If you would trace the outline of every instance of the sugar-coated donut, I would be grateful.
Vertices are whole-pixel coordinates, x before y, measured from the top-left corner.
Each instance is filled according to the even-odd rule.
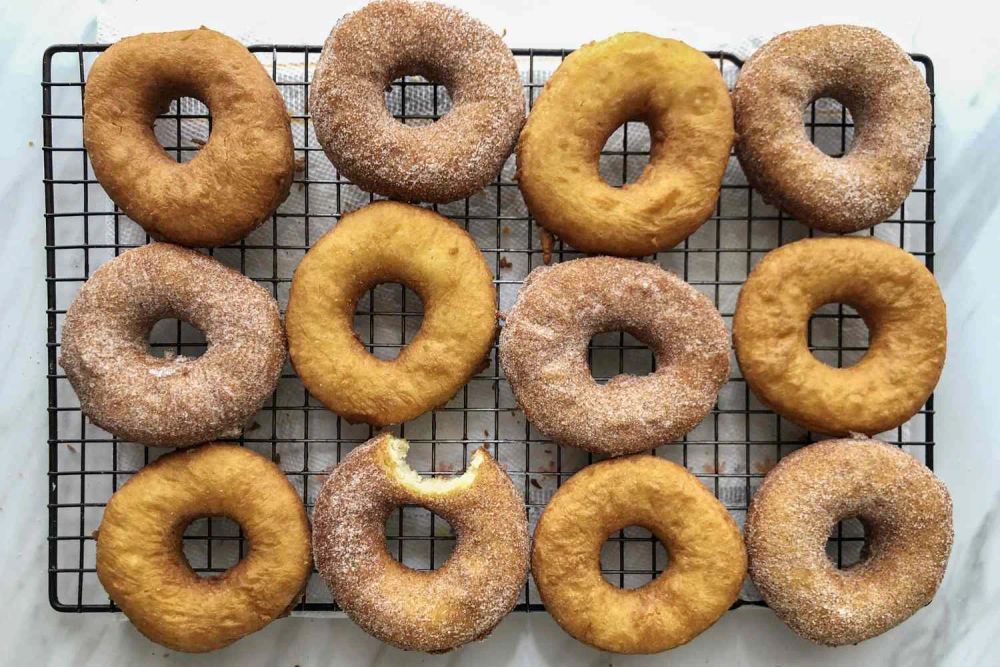
[[[656,265],[627,259],[593,256],[538,268],[530,273],[512,310],[506,315],[500,338],[500,362],[519,405],[535,428],[560,443],[598,453],[615,455],[645,451],[679,438],[696,426],[712,408],[729,371],[729,343],[724,321],[709,299],[684,281]],[[650,346],[658,367],[649,376],[618,375],[602,386],[593,379],[587,360],[588,345],[593,334],[623,330]]]
[[[286,357],[285,339],[277,302],[265,288],[216,260],[189,249],[165,243],[156,243],[127,251],[96,269],[69,307],[63,327],[59,361],[78,396],[82,410],[90,420],[120,438],[149,445],[184,446],[237,435],[275,389]],[[145,338],[154,324],[163,318],[178,318],[204,331],[208,349],[199,358],[151,356]]]
[[[511,52],[495,32],[463,11],[433,2],[408,2],[401,0],[378,0],[339,20],[324,45],[310,93],[310,112],[319,142],[338,171],[365,190],[408,201],[449,202],[473,194],[495,177],[512,151],[526,114],[520,73]],[[423,126],[403,125],[388,112],[384,93],[393,80],[404,75],[420,75],[446,88],[454,105],[441,119]]]
[[[746,574],[747,561],[740,530],[722,504],[686,469],[664,459],[646,455],[635,455],[593,463],[568,479],[553,496],[536,525],[530,569],[547,610],[564,629],[579,640],[597,648],[618,653],[656,653],[687,643],[714,623],[735,602]],[[647,528],[665,546],[670,564],[660,576],[635,590],[620,589],[601,577],[600,552],[609,535],[632,524]]]
[[[103,514],[96,541],[96,573],[108,594],[140,632],[154,642],[181,652],[204,652],[222,648],[259,629],[288,612],[305,587],[311,571],[309,522],[301,499],[278,467],[258,453],[229,444],[214,443],[169,454],[140,470],[112,495]],[[235,565],[219,576],[202,577],[193,571],[182,550],[182,536],[187,525],[197,518],[226,516],[239,524],[248,542],[248,553]]]
[[[729,94],[717,64],[702,53],[681,42],[641,33],[624,33],[586,45],[567,56],[550,79],[532,109],[519,140],[517,152],[518,184],[531,213],[543,227],[582,252],[630,256],[648,255],[674,246],[695,231],[713,213],[734,137],[732,109]],[[649,126],[652,146],[649,163],[637,181],[617,189],[603,180],[598,170],[599,154],[614,130],[628,121],[642,121]]]
[[[96,59],[85,83],[83,140],[98,180],[114,202],[153,237],[189,246],[217,246],[236,241],[257,227],[288,195],[294,169],[293,145],[288,115],[281,94],[258,60],[242,44],[214,30],[203,29],[143,34],[120,40]],[[192,160],[182,165],[164,150],[153,133],[154,118],[165,111],[173,98],[190,95],[205,103],[212,115],[211,135]]]
[[[945,304],[935,279],[922,262],[894,245],[867,236],[803,239],[769,252],[750,274],[740,293],[733,321],[733,339],[741,372],[756,396],[780,414],[817,432],[841,435],[853,433],[876,434],[901,425],[921,408],[935,387],[945,360],[946,340]],[[827,303],[842,303],[855,307],[869,328],[869,349],[858,363],[844,369],[824,364],[809,351],[807,340],[810,315],[818,308]]]
[[[491,272],[472,237],[452,221],[430,210],[396,202],[378,202],[346,215],[310,249],[294,273],[286,319],[292,363],[307,389],[326,406],[351,421],[382,425],[401,423],[447,402],[481,367],[496,335],[496,296]],[[367,289],[384,282],[400,282],[419,293],[425,309],[419,332],[394,360],[379,360],[359,341],[352,327],[356,302]]]
[[[762,46],[742,67],[733,94],[739,160],[750,183],[770,201],[805,224],[824,231],[845,233],[870,227],[891,215],[910,193],[925,158],[931,134],[932,106],[928,87],[912,59],[897,44],[876,29],[847,25],[821,25],[781,34]],[[811,101],[831,96],[848,108],[855,124],[853,141],[844,157],[830,157],[813,145],[804,130],[803,110]]]
[[[325,480],[315,505],[313,546],[316,564],[337,602],[354,621],[374,637],[404,649],[442,653],[487,636],[516,603],[526,577],[528,565],[528,531],[523,499],[505,472],[483,447],[473,454],[465,473],[452,479],[422,478],[405,463],[409,443],[384,432],[351,452]],[[387,550],[383,531],[390,512],[404,504],[418,504],[441,516],[454,530],[457,542],[448,560],[434,571],[416,571],[396,561]]]
[[[867,440],[827,440],[805,447],[780,460],[768,474],[751,501],[745,526],[751,576],[767,604],[797,633],[813,641],[829,645],[854,644],[880,634],[896,626],[932,600],[944,573],[953,538],[951,497],[944,485],[921,462],[894,446]],[[825,552],[826,541],[839,520],[857,516],[865,527],[865,541],[860,562],[839,570]]]

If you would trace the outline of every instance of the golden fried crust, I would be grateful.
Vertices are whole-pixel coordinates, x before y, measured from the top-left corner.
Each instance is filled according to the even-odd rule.
[[[897,427],[918,411],[935,387],[944,362],[946,345],[945,305],[934,277],[919,260],[895,246],[873,238],[845,237],[804,239],[773,250],[755,267],[740,292],[733,324],[734,344],[741,371],[757,397],[782,415],[814,431],[843,435],[851,433],[875,434]],[[858,363],[848,368],[834,368],[818,360],[808,349],[807,336],[810,316],[818,307],[830,303],[843,303],[855,307],[869,328],[869,349]]]
[[[745,525],[751,577],[770,607],[796,632],[810,640],[829,645],[853,644],[888,631],[931,601],[943,576],[952,544],[952,504],[947,489],[926,467],[900,449],[874,440],[827,440],[793,452],[770,471],[751,502]],[[866,528],[861,562],[839,570],[826,555],[825,545],[838,521],[857,516]]]
[[[929,89],[913,60],[894,42],[876,29],[849,25],[821,25],[783,33],[768,42],[743,65],[732,96],[738,137],[737,155],[750,183],[768,200],[815,229],[844,233],[870,227],[891,215],[909,195],[926,156],[932,128],[932,105]],[[856,125],[852,142],[841,158],[826,155],[814,145],[804,130],[803,110],[815,99],[831,96],[848,108]]]
[[[487,636],[516,603],[528,569],[528,532],[523,500],[504,471],[483,448],[474,453],[468,470],[462,477],[449,480],[420,478],[405,465],[406,442],[383,433],[350,453],[328,477],[319,495],[314,512],[314,549],[317,566],[340,607],[367,632],[402,649],[441,652]],[[386,549],[384,531],[386,519],[395,508],[405,504],[422,505],[450,523],[457,540],[449,560],[433,571],[414,571],[395,560]]]
[[[404,422],[448,401],[479,369],[496,336],[496,295],[489,268],[472,237],[451,221],[427,209],[394,202],[377,202],[347,215],[311,248],[295,271],[285,320],[292,362],[307,389],[327,407],[351,421],[382,425]],[[394,360],[381,360],[369,353],[353,331],[353,317],[357,301],[367,289],[384,282],[399,282],[419,293],[425,309],[419,332]]]
[[[517,152],[518,184],[531,212],[546,229],[583,252],[631,256],[646,255],[672,247],[695,231],[713,213],[734,135],[732,109],[728,91],[716,64],[702,53],[681,42],[639,33],[622,33],[605,40],[585,45],[567,57],[548,81],[532,109],[520,137]],[[617,188],[603,181],[598,169],[599,155],[608,137],[623,123],[637,120],[648,124],[652,143],[650,162],[636,182]]]
[[[303,504],[284,474],[271,462],[252,451],[229,444],[213,443],[167,455],[142,469],[113,495],[105,510],[97,537],[96,572],[108,594],[138,629],[151,640],[177,651],[203,652],[221,648],[267,625],[288,610],[305,586],[311,570],[309,524]],[[208,516],[225,516],[240,524],[250,548],[242,560],[219,577],[201,577],[192,570],[182,551],[181,539],[186,526],[195,519]]]
[[[713,624],[735,602],[746,573],[746,556],[739,529],[721,503],[686,469],[660,458],[644,455],[604,460],[581,470],[564,483],[549,503],[536,526],[531,564],[532,573],[547,610],[565,630],[576,638],[599,649],[620,653],[655,653],[686,643]],[[669,553],[669,566],[660,576],[638,589],[622,590],[604,580],[600,571],[600,549],[610,534],[631,524],[648,528]]]
[[[292,136],[283,97],[258,60],[242,44],[217,32],[202,27],[196,30],[144,34],[123,39],[97,58],[87,79],[84,106],[84,142],[98,179],[110,197],[152,236],[190,246],[218,246],[240,239],[260,224],[288,194],[294,167]],[[155,116],[165,111],[172,99],[181,96],[193,96],[208,105],[213,123],[209,140],[189,163],[180,164],[160,146],[152,130]]]

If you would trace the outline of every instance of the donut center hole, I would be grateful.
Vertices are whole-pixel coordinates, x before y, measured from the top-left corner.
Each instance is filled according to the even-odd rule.
[[[219,576],[237,564],[249,552],[249,546],[243,537],[239,524],[227,517],[201,517],[193,520],[184,529],[182,541],[182,551],[190,567],[201,577],[211,578]]]
[[[669,566],[669,554],[661,542],[648,530],[639,526],[632,525],[612,533],[602,546],[600,557],[602,577],[610,584],[621,589],[635,589],[647,584],[660,575]]]
[[[607,139],[601,151],[598,164],[601,177],[611,187],[620,187],[634,183],[640,178],[650,161],[651,138],[650,129],[643,121],[629,121],[615,129]]]
[[[808,346],[814,356],[820,361],[832,367],[843,368],[853,366],[863,358],[869,347],[869,330],[867,324],[854,308],[845,304],[832,303],[821,306],[810,317],[808,328]]]
[[[397,358],[403,349],[409,344],[419,331],[423,317],[423,302],[417,293],[399,283],[381,283],[363,293],[355,307],[354,324],[354,332],[359,341],[376,357],[383,360],[392,360]]]
[[[849,152],[854,138],[854,126],[853,119],[847,107],[832,97],[820,97],[805,106],[803,113],[803,122],[806,134],[810,141],[823,153],[834,158],[839,158]]]
[[[629,333],[619,330],[597,333],[592,337],[588,346],[587,358],[592,378],[599,384],[606,384],[621,376],[645,376],[655,371],[655,356],[647,345]]]
[[[864,550],[866,539],[865,525],[856,517],[849,517],[838,522],[832,529],[826,545],[826,554],[835,567],[842,570],[847,569],[864,561],[866,557]]]
[[[417,127],[431,125],[446,114],[452,107],[452,100],[446,87],[419,74],[406,74],[395,79],[385,89],[385,105],[390,114],[405,125]]]
[[[179,364],[201,356],[207,350],[207,343],[203,332],[186,321],[172,318],[165,318],[156,322],[151,328],[147,336],[147,352],[154,357],[170,360]]]
[[[212,123],[208,108],[201,100],[193,97],[180,97],[170,101],[166,109],[155,118],[153,124],[153,132],[157,140],[167,154],[174,158],[179,163],[186,163],[193,159],[208,141],[210,136]]]
[[[393,558],[403,565],[411,569],[421,571],[430,571],[441,567],[449,558],[455,545],[455,535],[449,523],[431,511],[421,506],[405,505],[393,511],[387,518],[384,531],[386,548]]]

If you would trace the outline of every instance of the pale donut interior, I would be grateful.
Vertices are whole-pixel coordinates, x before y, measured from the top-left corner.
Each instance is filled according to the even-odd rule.
[[[388,452],[395,466],[392,472],[398,481],[413,492],[418,493],[446,494],[467,488],[474,482],[480,466],[485,459],[485,451],[477,450],[473,455],[466,470],[462,475],[455,477],[423,477],[409,466],[405,460],[410,445],[406,440],[390,436],[388,440]]]

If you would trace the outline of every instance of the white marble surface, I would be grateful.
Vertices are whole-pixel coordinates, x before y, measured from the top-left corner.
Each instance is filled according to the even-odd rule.
[[[937,274],[949,306],[949,356],[936,401],[937,470],[955,497],[956,542],[947,576],[935,601],[895,630],[855,647],[827,650],[794,637],[767,609],[741,609],[731,613],[691,644],[661,656],[623,657],[599,653],[572,640],[544,614],[511,615],[488,640],[442,657],[405,654],[369,638],[345,619],[286,618],[222,651],[206,656],[184,656],[149,643],[119,616],[57,614],[49,608],[46,591],[46,417],[43,217],[40,104],[41,53],[50,43],[93,41],[97,15],[108,7],[92,0],[9,0],[0,6],[0,151],[0,211],[4,217],[0,247],[0,291],[5,309],[0,339],[5,377],[0,386],[0,416],[6,465],[0,467],[0,594],[7,610],[0,628],[0,663],[12,665],[165,665],[182,663],[227,665],[498,664],[846,665],[851,664],[946,665],[997,665],[991,640],[1000,632],[1000,501],[1000,412],[997,408],[1000,361],[995,343],[1000,323],[1000,271],[995,255],[1000,242],[1000,52],[993,19],[979,2],[938,2],[917,12],[915,3],[664,3],[652,0],[581,3],[516,0],[460,3],[499,30],[505,28],[511,46],[571,46],[630,28],[678,36],[703,49],[737,45],[756,37],[819,22],[849,22],[877,26],[909,49],[930,54],[937,67]],[[362,2],[215,3],[157,1],[114,4],[117,20],[146,30],[206,25],[232,33],[277,41],[318,43],[338,16]]]

